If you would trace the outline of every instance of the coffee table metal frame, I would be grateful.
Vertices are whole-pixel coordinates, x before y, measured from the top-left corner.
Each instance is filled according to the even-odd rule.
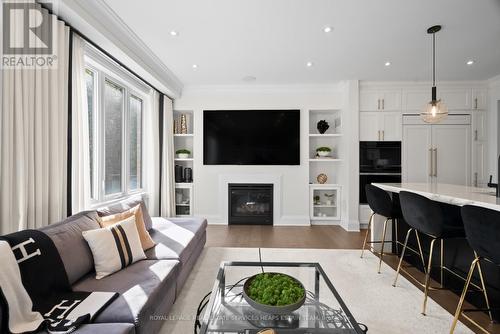
[[[335,288],[319,263],[305,262],[259,262],[223,261],[220,265],[209,302],[203,317],[200,333],[209,333],[208,328],[213,311],[214,303],[218,293],[223,301],[226,287],[225,277],[226,267],[264,267],[268,268],[272,267],[293,268],[306,267],[315,269],[314,299],[319,303],[320,285],[320,277],[322,277],[326,285],[334,296],[346,317],[349,321],[353,328],[353,332],[360,334],[366,333],[361,328],[351,313]],[[305,328],[297,329],[303,332]]]

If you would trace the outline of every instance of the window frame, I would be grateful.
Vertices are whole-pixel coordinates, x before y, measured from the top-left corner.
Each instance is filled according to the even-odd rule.
[[[93,157],[89,157],[94,166],[92,194],[90,194],[90,205],[94,207],[119,200],[132,195],[145,194],[145,170],[141,167],[140,186],[135,189],[130,189],[130,133],[129,129],[130,121],[130,100],[133,96],[141,101],[141,151],[140,155],[141,165],[144,167],[145,117],[147,102],[151,89],[135,78],[107,57],[88,45],[85,49],[84,64],[85,70],[90,70],[94,75],[93,123],[94,133],[89,135],[93,136],[94,149]],[[105,193],[105,103],[104,99],[106,86],[106,80],[123,89],[122,132],[121,191],[110,194]]]

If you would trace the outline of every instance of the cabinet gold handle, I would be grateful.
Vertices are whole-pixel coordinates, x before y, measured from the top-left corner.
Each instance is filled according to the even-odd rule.
[[[475,133],[474,138],[476,142],[478,139],[478,130],[475,130]]]
[[[384,111],[385,107],[385,99],[382,99],[382,108]]]
[[[476,171],[474,174],[474,186],[477,187],[478,187],[478,174]]]
[[[437,167],[438,169],[437,160],[437,148],[434,148],[434,177],[435,177],[439,176],[437,174]]]
[[[432,177],[433,175],[433,161],[432,148],[429,148],[429,177]]]
[[[378,141],[380,141],[380,130],[378,130]]]
[[[378,105],[377,109],[380,110],[380,99],[378,99]]]
[[[382,140],[385,141],[385,130],[382,130]]]
[[[477,111],[478,107],[478,99],[476,96],[475,101],[475,108]]]

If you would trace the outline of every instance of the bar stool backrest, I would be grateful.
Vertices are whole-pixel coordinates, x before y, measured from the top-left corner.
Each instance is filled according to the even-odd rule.
[[[438,203],[418,194],[402,191],[399,193],[402,212],[404,220],[412,227],[418,231],[435,237],[440,237],[442,234],[444,223],[442,209]]]
[[[470,245],[479,256],[489,260],[498,265],[500,265],[500,212],[495,210],[475,206],[468,205],[461,207],[461,212],[465,230],[466,237]]]
[[[365,189],[366,195],[369,206],[372,211],[377,214],[388,218],[392,217],[393,209],[393,205],[392,200],[389,194],[385,191],[377,187],[370,184],[366,184]]]

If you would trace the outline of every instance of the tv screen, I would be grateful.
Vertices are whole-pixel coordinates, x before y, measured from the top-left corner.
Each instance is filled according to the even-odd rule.
[[[205,110],[203,117],[204,127],[203,144],[204,148],[203,157],[205,165],[300,165],[300,110]]]

